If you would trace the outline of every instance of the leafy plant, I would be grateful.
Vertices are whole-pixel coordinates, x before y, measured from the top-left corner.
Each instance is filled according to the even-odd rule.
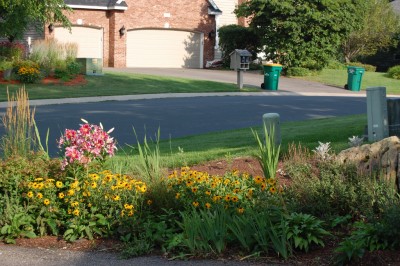
[[[390,70],[387,71],[387,75],[392,78],[396,79],[400,79],[400,65],[396,65],[398,66],[394,66],[388,69]]]
[[[17,79],[23,83],[33,83],[41,79],[41,75],[40,68],[38,64],[34,62],[29,60],[24,60],[26,61],[20,61],[16,63],[15,72],[16,70],[16,75]]]
[[[257,131],[252,130],[255,139],[258,145],[259,151],[258,159],[262,168],[265,178],[275,178],[278,164],[280,148],[280,145],[276,145],[275,134],[275,130],[274,125],[267,129],[267,126],[264,124],[263,128],[264,132],[264,141],[261,141]]]
[[[286,74],[286,75],[290,77],[291,76],[307,76],[311,74],[310,70],[306,68],[302,67],[291,67],[287,69]]]
[[[294,212],[289,215],[286,219],[287,237],[288,241],[293,241],[294,247],[304,251],[308,252],[311,244],[313,243],[320,246],[324,247],[323,237],[329,235],[329,232],[323,229],[322,225],[322,221],[308,214],[298,213]]]
[[[182,220],[179,224],[183,231],[184,239],[182,244],[186,245],[192,253],[201,252],[215,252],[219,254],[225,250],[227,244],[228,234],[228,225],[230,218],[230,216],[228,212],[222,208],[217,208],[212,211],[206,210],[194,210],[190,212],[181,212]]]
[[[316,154],[317,158],[323,161],[328,160],[331,158],[330,151],[331,151],[330,142],[324,143],[318,141],[319,145],[312,151]]]
[[[350,147],[357,147],[362,145],[364,139],[357,136],[353,136],[348,138],[349,142],[348,143]]]

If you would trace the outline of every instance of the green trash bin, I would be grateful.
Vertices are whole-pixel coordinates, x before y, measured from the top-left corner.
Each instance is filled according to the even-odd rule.
[[[360,91],[361,85],[362,77],[365,71],[365,69],[361,67],[348,66],[348,72],[347,89],[353,91]]]
[[[280,73],[282,70],[282,65],[278,64],[265,64],[264,66],[263,64],[264,72],[264,83],[260,84],[262,89],[271,90],[278,90],[278,85],[279,81]]]

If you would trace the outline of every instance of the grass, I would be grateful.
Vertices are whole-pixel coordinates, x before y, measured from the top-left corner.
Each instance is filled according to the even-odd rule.
[[[228,155],[237,157],[244,156],[252,156],[256,154],[258,147],[250,128],[244,128],[242,129],[218,132],[180,138],[160,142],[160,148],[163,162],[169,167],[175,167],[185,165],[192,165],[216,159],[221,159]],[[361,136],[367,123],[366,115],[354,115],[342,117],[310,120],[298,122],[289,122],[281,123],[282,147],[282,155],[286,152],[289,144],[294,143],[301,143],[302,146],[307,147],[311,150],[318,146],[318,141],[325,142],[331,142],[332,149],[337,152],[344,149],[348,148],[348,138],[355,135]],[[110,161],[116,165],[128,165],[136,161],[137,151],[128,151],[128,149],[124,149]],[[262,134],[261,126],[253,128]],[[178,150],[183,149],[183,152]]]
[[[386,87],[386,94],[400,94],[400,80],[393,79],[386,76],[386,73],[372,72],[365,72],[362,78],[361,89],[364,90],[369,87]],[[343,88],[347,81],[347,70],[325,69],[315,75],[303,77],[298,77],[301,79],[319,82],[324,84],[336,86]]]
[[[210,92],[238,92],[239,90],[235,84],[222,83],[209,81],[157,76],[139,74],[125,73],[107,73],[102,76],[86,76],[87,84],[76,86],[48,85],[39,84],[27,84],[26,89],[31,100],[36,99],[48,99],[84,97],[144,94],[171,93],[187,93]],[[18,84],[0,84],[0,101],[7,101],[7,86],[9,89],[10,93],[14,93],[22,85]],[[243,90],[251,90],[245,88]]]

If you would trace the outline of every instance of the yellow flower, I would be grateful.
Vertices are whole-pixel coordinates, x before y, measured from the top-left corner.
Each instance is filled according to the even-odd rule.
[[[230,201],[231,200],[231,196],[229,195],[227,195],[224,197],[225,201]]]
[[[199,202],[195,201],[197,202],[192,202],[192,205],[197,208],[199,206]]]
[[[36,197],[40,199],[44,198],[43,197],[42,193],[37,193]]]
[[[232,196],[231,198],[232,202],[236,202],[235,203],[239,201],[238,197],[236,196]]]
[[[243,214],[244,212],[244,208],[242,207],[238,208],[237,207],[237,211],[239,214]]]
[[[264,191],[265,190],[267,186],[266,183],[261,183],[261,190]]]
[[[89,202],[87,206],[90,208],[92,206],[91,202],[90,204]]]
[[[140,192],[144,193],[148,190],[147,189],[146,185],[144,185],[140,187]]]
[[[29,191],[27,194],[28,199],[29,198],[32,198],[34,195],[32,191]]]
[[[125,210],[122,210],[120,214],[121,217],[124,217],[125,213]]]
[[[211,195],[211,191],[209,190],[208,190],[204,193],[209,196]]]
[[[97,174],[90,174],[89,177],[93,180],[95,181],[99,179],[99,175]]]
[[[267,181],[268,184],[272,186],[274,186],[276,183],[276,179],[274,178],[269,178]]]
[[[57,181],[56,184],[57,189],[58,188],[62,188],[63,187],[63,183],[61,181]]]
[[[189,180],[186,182],[186,186],[189,187],[193,185],[195,183],[191,180]]]
[[[152,200],[148,199],[150,200],[147,200],[147,204],[150,205],[153,203]]]
[[[69,191],[68,189],[67,195],[69,196],[73,196],[75,193],[74,189],[70,189]]]
[[[134,210],[130,210],[128,214],[128,216],[133,216],[134,214]]]
[[[74,182],[70,184],[70,188],[72,188],[73,189],[78,187],[79,183],[78,179],[77,181],[76,179]]]
[[[269,190],[272,194],[276,193],[276,189],[273,185],[272,188],[271,186]]]
[[[206,208],[209,209],[211,208],[211,204],[207,202],[205,205]]]
[[[46,205],[49,205],[50,204],[50,200],[48,199],[46,199],[42,202]]]
[[[126,203],[125,205],[124,203],[124,208],[128,210],[133,209],[134,206],[130,204]]]
[[[97,183],[96,182],[92,182],[91,184],[91,188],[93,188],[93,189],[97,187]]]
[[[180,198],[181,194],[180,193],[176,193],[175,198],[178,199]]]
[[[42,188],[43,190],[44,184],[42,183],[38,183],[37,185],[37,189],[41,190]]]
[[[59,198],[62,199],[66,196],[65,195],[63,192],[60,192],[58,195]]]
[[[75,209],[72,213],[73,215],[78,216],[80,213],[79,209]]]
[[[192,190],[193,193],[195,193],[199,190],[198,189],[197,187],[193,187]]]
[[[76,207],[80,204],[79,203],[78,201],[75,201],[70,203],[71,205],[71,207]]]
[[[43,178],[36,178],[34,181],[40,182],[38,181],[43,181]]]
[[[119,201],[120,200],[120,196],[118,195],[114,195],[113,198],[114,201]]]
[[[263,182],[263,178],[259,176],[257,176],[253,179],[255,179],[255,183],[257,184],[261,184]]]

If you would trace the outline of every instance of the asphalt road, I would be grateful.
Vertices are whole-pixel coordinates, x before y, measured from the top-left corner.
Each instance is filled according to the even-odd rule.
[[[49,143],[50,153],[53,155],[57,154],[56,140],[66,128],[77,129],[81,122],[79,118],[83,118],[92,123],[102,123],[105,129],[116,128],[111,135],[117,140],[120,145],[137,143],[133,129],[134,127],[140,140],[142,140],[145,133],[151,138],[160,127],[162,139],[174,138],[211,132],[256,126],[261,124],[262,115],[266,113],[279,113],[282,122],[303,120],[316,118],[331,117],[366,113],[366,97],[349,97],[333,96],[327,97],[313,96],[206,96],[204,97],[144,99],[140,100],[95,102],[91,103],[65,104],[37,106],[35,118],[43,139],[48,129],[50,130]],[[5,111],[0,109],[0,113]]]

